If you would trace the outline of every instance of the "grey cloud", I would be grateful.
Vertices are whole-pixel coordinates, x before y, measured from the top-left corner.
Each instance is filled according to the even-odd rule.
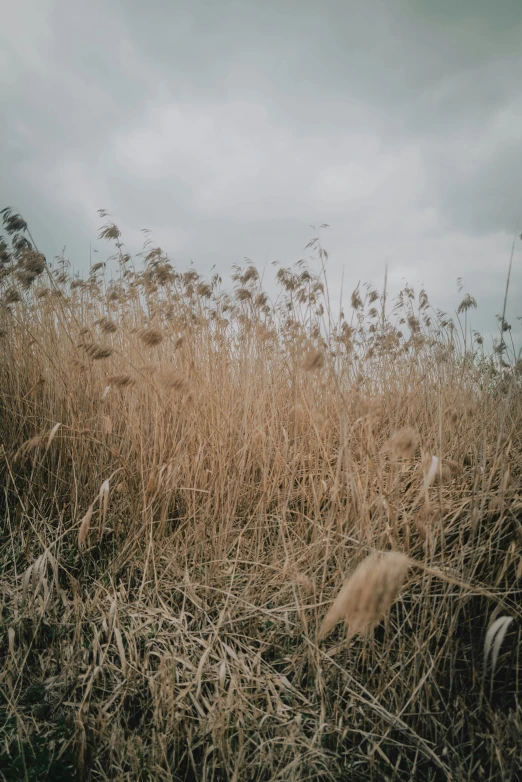
[[[354,2],[290,0],[173,3],[166,0],[79,4],[53,0],[29,0],[9,6],[0,38],[4,55],[0,62],[0,101],[4,142],[0,150],[0,194],[2,203],[15,203],[35,229],[48,255],[56,253],[65,242],[78,268],[87,267],[90,242],[96,246],[97,208],[111,209],[133,249],[139,247],[141,227],[151,228],[159,242],[184,264],[190,257],[205,270],[215,263],[224,271],[247,254],[263,265],[276,257],[286,261],[299,257],[311,233],[309,222],[332,224],[325,240],[332,254],[330,272],[338,287],[344,270],[346,287],[360,279],[382,279],[386,261],[398,286],[403,271],[411,279],[425,281],[442,303],[451,303],[456,275],[470,276],[483,291],[486,311],[480,323],[493,323],[492,289],[501,297],[504,263],[520,215],[519,164],[522,141],[520,66],[522,14],[518,0],[464,2],[412,0]],[[513,302],[522,291],[520,274],[514,269]]]

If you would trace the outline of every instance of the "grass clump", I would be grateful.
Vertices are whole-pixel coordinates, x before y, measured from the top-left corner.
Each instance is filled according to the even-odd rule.
[[[278,296],[271,301],[253,264],[233,270],[233,291],[224,291],[219,277],[175,269],[160,248],[146,246],[141,266],[127,253],[119,231],[107,215],[102,237],[115,243],[116,271],[108,282],[104,263],[93,266],[87,279],[73,278],[64,258],[50,266],[37,251],[23,219],[6,210],[0,256],[0,474],[0,607],[0,771],[6,778],[107,780],[514,779],[522,749],[522,719],[519,696],[522,573],[520,375],[503,336],[490,359],[464,321],[470,300],[455,319],[432,309],[425,292],[405,288],[390,307],[385,292],[358,288],[351,297],[350,313],[334,314],[329,304],[324,251],[316,241],[320,272],[299,264],[277,270]]]

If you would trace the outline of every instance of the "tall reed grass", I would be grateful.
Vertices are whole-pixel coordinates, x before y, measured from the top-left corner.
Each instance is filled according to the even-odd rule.
[[[277,271],[278,295],[269,297],[253,264],[233,269],[233,290],[224,290],[221,278],[176,269],[159,247],[148,244],[139,262],[127,253],[119,231],[107,214],[101,236],[115,245],[112,276],[103,264],[94,265],[85,281],[72,275],[64,257],[49,265],[35,246],[22,217],[6,210],[0,253],[0,448],[1,498],[0,771],[4,779],[175,780],[500,780],[515,779],[522,755],[520,688],[522,542],[520,369],[502,338],[496,354],[488,356],[466,320],[475,301],[468,295],[454,317],[433,309],[425,292],[406,287],[394,301],[371,286],[356,288],[346,311],[335,314],[328,299],[325,250],[315,241],[318,271],[302,262]]]

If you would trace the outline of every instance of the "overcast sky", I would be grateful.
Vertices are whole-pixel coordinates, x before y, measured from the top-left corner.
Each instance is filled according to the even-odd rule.
[[[358,280],[382,283],[386,263],[394,290],[406,279],[417,288],[424,284],[434,304],[448,310],[458,304],[457,276],[480,305],[474,325],[490,333],[501,308],[512,241],[522,226],[522,0],[161,0],[89,0],[18,0],[3,6],[0,36],[0,206],[13,205],[24,215],[43,251],[51,258],[65,245],[76,270],[88,272],[90,244],[106,253],[98,238],[99,208],[109,209],[132,250],[140,247],[145,227],[181,269],[192,259],[197,269],[206,274],[214,263],[225,278],[233,264],[249,257],[261,268],[273,260],[298,260],[313,232],[309,224],[329,223],[322,239],[330,254],[329,276],[336,292],[343,274],[348,295]],[[522,246],[517,243],[510,296],[513,330],[521,331],[522,299]]]

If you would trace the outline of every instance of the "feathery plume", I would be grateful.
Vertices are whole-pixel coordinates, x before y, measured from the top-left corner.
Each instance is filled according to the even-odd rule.
[[[375,628],[391,606],[403,584],[411,562],[406,555],[398,552],[376,553],[370,555],[358,565],[354,572],[349,576],[327,614],[319,630],[319,639],[324,638],[335,626],[343,618],[348,628],[348,639],[357,634],[364,634]]]

